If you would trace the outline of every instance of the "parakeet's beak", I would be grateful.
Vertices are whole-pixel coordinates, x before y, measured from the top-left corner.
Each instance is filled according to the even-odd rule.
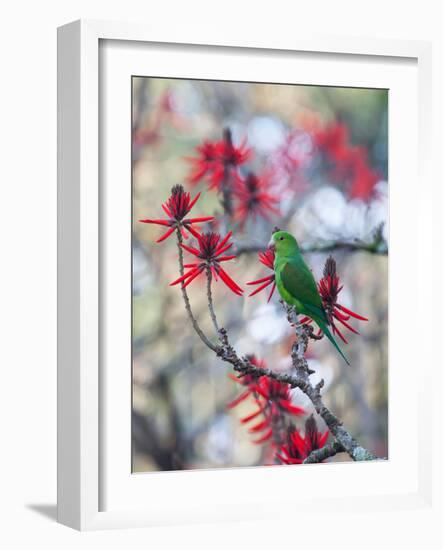
[[[274,236],[272,236],[268,244],[268,248],[272,250],[276,249],[275,248],[275,245]]]

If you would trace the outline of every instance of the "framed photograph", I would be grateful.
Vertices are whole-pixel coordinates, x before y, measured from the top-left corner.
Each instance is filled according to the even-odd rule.
[[[136,25],[81,20],[58,29],[59,203],[58,520],[78,530],[287,517],[328,501],[340,513],[357,505],[367,511],[430,506],[431,486],[429,415],[424,388],[429,382],[431,361],[421,361],[422,376],[417,377],[413,338],[419,338],[427,292],[422,269],[432,252],[419,240],[427,225],[425,194],[431,194],[428,174],[430,49],[429,43],[304,36],[278,41],[252,36],[230,43],[216,37],[157,36],[153,30]]]

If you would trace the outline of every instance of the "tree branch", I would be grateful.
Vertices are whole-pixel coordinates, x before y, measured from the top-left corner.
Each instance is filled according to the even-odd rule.
[[[308,366],[306,359],[300,352],[300,343],[294,342],[292,355],[293,373],[277,373],[269,369],[252,365],[246,357],[240,358],[230,344],[226,331],[221,327],[222,345],[218,347],[217,355],[223,360],[230,363],[236,371],[244,375],[251,374],[257,377],[266,376],[287,384],[294,388],[298,388],[309,397],[316,411],[323,419],[334,437],[343,447],[353,460],[374,460],[378,458],[361,446],[343,426],[341,422],[326,406],[322,401],[321,390],[324,384],[323,379],[314,387],[309,379],[309,375],[313,372]],[[302,348],[307,344],[303,343]],[[303,339],[308,338],[303,335]]]
[[[300,246],[301,253],[328,252],[340,250],[351,252],[363,251],[369,253],[377,255],[388,255],[388,249],[387,244],[384,240],[371,242],[355,241],[328,241],[320,243],[314,243]],[[237,246],[235,252],[237,256],[241,256],[243,254],[255,253],[265,251],[267,247],[262,244],[246,244]]]
[[[303,462],[304,464],[319,463],[323,461],[336,455],[337,453],[346,452],[346,449],[339,442],[335,441],[334,442],[319,449],[314,450],[310,454]]]
[[[291,388],[298,388],[309,397],[317,413],[322,417],[335,439],[354,460],[374,460],[378,458],[361,446],[343,426],[337,417],[324,405],[321,394],[321,390],[324,385],[323,379],[314,387],[308,377],[314,372],[309,367],[304,355],[312,332],[311,327],[299,324],[296,312],[292,307],[284,304],[289,322],[295,326],[297,338],[293,345],[291,355],[293,368],[291,373],[278,373],[266,368],[253,365],[247,357],[240,357],[230,343],[226,329],[219,327],[213,305],[211,287],[211,279],[207,272],[207,283],[208,305],[212,320],[219,336],[220,344],[215,346],[203,332],[194,317],[184,283],[180,283],[185,307],[193,327],[205,345],[214,352],[224,361],[230,363],[235,371],[243,375],[251,374],[258,378],[264,376],[289,384]],[[179,228],[177,228],[177,242],[179,253],[180,276],[184,275],[183,254],[181,245],[182,236]]]

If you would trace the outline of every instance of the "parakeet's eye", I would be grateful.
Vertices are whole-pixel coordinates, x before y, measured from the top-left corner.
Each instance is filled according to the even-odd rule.
[[[282,235],[279,239],[279,240],[283,240],[284,238]]]

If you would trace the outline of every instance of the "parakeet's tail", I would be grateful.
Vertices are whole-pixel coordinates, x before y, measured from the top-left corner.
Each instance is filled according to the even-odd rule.
[[[348,366],[350,366],[350,363],[338,345],[334,338],[325,322],[321,320],[320,320],[315,319],[316,323],[318,324],[320,328],[333,345],[342,357]]]

